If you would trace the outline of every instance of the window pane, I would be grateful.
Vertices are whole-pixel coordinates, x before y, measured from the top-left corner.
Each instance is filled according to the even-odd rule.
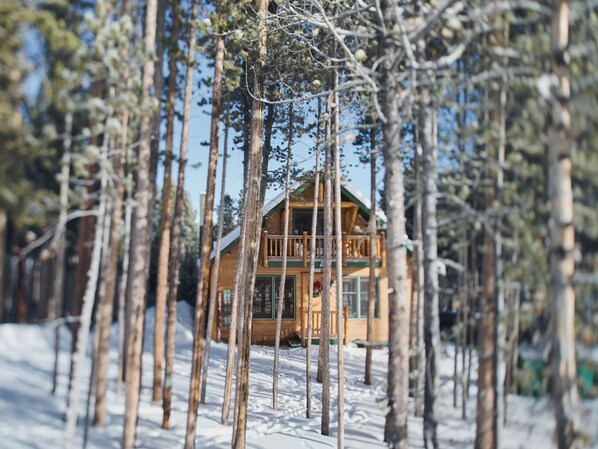
[[[285,289],[283,303],[283,312],[282,317],[286,319],[291,319],[295,318],[295,283],[293,277],[285,277]],[[274,294],[277,299],[278,297],[278,292],[280,284],[280,277],[275,277],[275,288],[276,290]],[[276,311],[277,309],[278,301],[276,301]],[[273,318],[276,319],[276,316]]]
[[[369,288],[369,278],[360,278],[359,283],[360,281],[360,318],[367,318],[368,314],[368,310]]]
[[[271,277],[256,277],[255,288],[253,294],[253,318],[272,318],[272,286]]]
[[[231,290],[224,290],[222,293],[222,299],[223,299],[222,303],[223,323],[225,327],[230,327],[231,315],[232,311],[231,296]]]
[[[357,288],[357,278],[343,278],[343,305],[348,308],[348,316],[351,318],[358,318]]]

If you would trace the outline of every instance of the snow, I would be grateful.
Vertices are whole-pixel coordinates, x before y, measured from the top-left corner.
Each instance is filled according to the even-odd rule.
[[[53,329],[47,325],[22,325],[2,324],[0,328],[0,448],[13,449],[57,448],[63,445],[70,342],[64,329],[61,351],[59,386],[56,397],[50,393],[53,358]],[[317,346],[313,352],[313,419],[305,419],[305,349],[282,349],[279,407],[276,411],[271,408],[271,382],[273,347],[252,346],[247,447],[253,449],[336,448],[336,382],[332,381],[331,437],[320,436],[321,388],[315,381]],[[161,430],[162,411],[161,404],[151,403],[152,365],[152,332],[146,333],[143,361],[143,381],[136,447],[162,449],[183,447],[192,342],[192,308],[182,301],[178,306],[175,368],[171,430]],[[386,350],[374,350],[374,384],[368,387],[363,384],[364,350],[350,345],[344,351],[346,367],[346,448],[369,449],[386,447],[382,440],[384,421],[384,397],[386,385]],[[553,436],[554,422],[553,413],[547,397],[540,399],[509,396],[503,448],[507,449],[555,447]],[[439,443],[442,448],[460,448],[473,447],[475,432],[475,379],[467,406],[468,420],[461,420],[461,408],[452,407],[452,346],[446,345],[440,365]],[[226,359],[226,345],[215,343],[212,348],[206,405],[200,405],[196,443],[198,448],[230,448],[231,427],[219,425]],[[90,428],[89,448],[119,448],[122,436],[124,393],[118,398],[114,392],[117,358],[114,328],[110,360],[107,425],[103,428]],[[598,448],[598,400],[589,400],[582,403],[582,422],[592,447]],[[409,433],[411,448],[423,448],[421,419],[410,416]],[[80,444],[85,411],[85,400],[81,400],[76,447]],[[150,308],[146,321],[149,330],[154,324],[154,313]],[[334,367],[336,362],[336,347],[332,347],[331,358]],[[89,372],[89,362],[83,371],[86,377]],[[332,378],[336,378],[336,369],[332,369]],[[87,380],[82,390],[87,393]]]

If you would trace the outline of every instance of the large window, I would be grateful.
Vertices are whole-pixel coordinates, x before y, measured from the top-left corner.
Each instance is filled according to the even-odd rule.
[[[360,319],[367,319],[368,313],[368,303],[369,281],[369,277],[343,277],[343,300],[344,306],[348,307],[348,314],[349,318]],[[376,287],[375,318],[380,318],[380,310],[378,286],[377,284]]]
[[[312,222],[313,216],[313,209],[293,209],[293,235],[302,235],[304,231],[311,235]],[[324,225],[323,210],[319,208],[318,213],[317,222],[317,226],[316,235],[324,235]]]
[[[256,276],[255,287],[253,295],[253,319],[276,320],[276,310],[280,278],[279,276]],[[295,319],[295,276],[287,276],[285,280],[285,284],[282,315],[283,319]]]

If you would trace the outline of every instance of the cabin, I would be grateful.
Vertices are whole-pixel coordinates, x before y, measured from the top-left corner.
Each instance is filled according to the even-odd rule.
[[[341,187],[341,208],[343,236],[343,279],[344,345],[353,340],[366,340],[367,331],[370,243],[367,227],[370,214],[370,201],[346,182]],[[281,343],[306,345],[309,284],[309,271],[314,190],[314,181],[312,179],[291,186],[290,202],[287,270],[285,286]],[[276,316],[276,306],[281,274],[284,221],[284,192],[264,206],[260,247],[253,300],[252,344],[273,344],[275,340]],[[240,232],[238,228],[223,238],[221,245],[221,259],[218,280],[217,311],[215,315],[212,338],[219,341],[227,341],[230,331],[231,296],[236,268]],[[388,287],[386,265],[386,243],[385,239],[386,217],[382,211],[376,211],[378,231],[376,238],[376,281],[377,299],[374,323],[374,340],[378,342],[388,342]],[[319,343],[322,313],[321,290],[323,279],[322,271],[324,250],[323,227],[323,183],[319,188],[315,271],[314,284],[312,342]],[[336,251],[333,243],[330,331],[331,342],[336,343],[338,333],[336,327]],[[212,251],[212,261],[216,254]]]

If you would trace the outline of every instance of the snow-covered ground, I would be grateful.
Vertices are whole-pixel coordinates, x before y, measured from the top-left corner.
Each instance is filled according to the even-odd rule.
[[[61,373],[56,397],[50,393],[53,358],[53,331],[49,326],[0,324],[0,449],[58,448],[63,446],[65,401],[70,342],[64,338],[61,350]],[[314,381],[313,419],[305,419],[305,350],[283,348],[281,354],[279,410],[271,409],[271,380],[273,347],[252,346],[251,363],[248,432],[248,449],[336,448],[336,381],[331,388],[333,399],[331,437],[324,437],[319,434],[321,386]],[[152,365],[152,332],[146,333],[142,393],[138,426],[137,447],[142,448],[169,449],[182,447],[184,437],[192,342],[192,311],[186,303],[179,303],[175,372],[173,388],[174,400],[170,431],[161,430],[162,412],[161,404],[151,403]],[[363,370],[365,350],[350,346],[345,349],[346,377],[346,447],[362,449],[383,448],[384,394],[386,383],[386,351],[374,351],[374,384],[370,387],[363,385]],[[508,422],[504,437],[504,449],[542,449],[555,447],[553,439],[554,418],[548,400],[510,396],[508,400]],[[231,428],[219,425],[226,360],[226,345],[212,344],[206,406],[200,405],[196,446],[200,448],[230,448]],[[452,347],[446,346],[441,365],[441,384],[439,441],[442,448],[472,448],[475,434],[475,384],[471,390],[471,398],[467,404],[468,420],[461,419],[461,408],[452,407]],[[107,425],[103,428],[90,428],[89,448],[120,448],[124,407],[124,394],[119,399],[115,392],[116,362],[116,340],[112,342]],[[598,448],[598,400],[583,402],[582,422],[591,441],[590,446]],[[414,448],[423,448],[420,418],[409,419],[410,445]],[[81,439],[85,404],[82,400],[77,439]],[[147,329],[153,328],[153,310],[149,310],[146,322]],[[315,347],[312,365],[315,371],[317,359],[317,347]],[[333,347],[332,364],[336,365],[336,347]],[[87,384],[81,386],[86,396]]]

